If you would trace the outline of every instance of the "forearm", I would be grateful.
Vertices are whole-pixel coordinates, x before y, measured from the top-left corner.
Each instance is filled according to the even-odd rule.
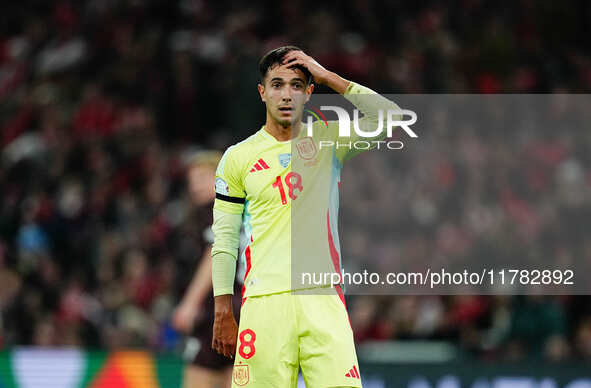
[[[229,294],[233,294],[233,289],[236,267],[236,260],[238,252],[241,220],[241,215],[222,212],[214,208],[214,222],[212,228],[214,235],[214,244],[212,250],[212,263],[211,272],[214,294],[214,296]]]
[[[392,131],[390,127],[394,127],[393,123],[401,119],[400,108],[393,102],[366,87],[350,81],[343,95],[343,97],[352,103],[356,108],[361,114],[358,119],[354,119],[350,134],[348,141],[355,142],[361,141],[369,144],[369,148],[365,147],[350,149],[343,147],[336,150],[337,158],[343,162],[366,150],[376,148],[378,144],[391,135]]]
[[[337,74],[333,72],[328,72],[327,77],[321,82],[323,83],[341,95],[345,93],[350,83],[351,82],[341,77]]]
[[[366,134],[359,140],[372,141],[381,141],[390,135],[391,131],[388,130],[388,125],[393,121],[401,120],[402,116],[396,113],[401,111],[400,107],[395,103],[372,90],[364,86],[351,82],[343,96],[354,105],[358,111],[364,114],[362,118],[352,123],[356,126],[354,129],[356,138],[361,135],[358,130]]]
[[[215,317],[224,316],[228,314],[233,314],[232,303],[232,295],[219,295],[214,298],[214,313]]]
[[[352,82],[350,82],[344,93],[344,97],[354,105],[364,116],[364,118],[377,124],[379,120],[380,116],[379,112],[382,111],[382,120],[386,122],[388,110],[400,110],[399,106],[390,100],[382,96],[371,89],[362,85]]]
[[[221,252],[212,257],[212,269],[211,273],[213,286],[214,296],[216,297],[222,295],[233,294],[236,265],[236,259],[229,254]]]

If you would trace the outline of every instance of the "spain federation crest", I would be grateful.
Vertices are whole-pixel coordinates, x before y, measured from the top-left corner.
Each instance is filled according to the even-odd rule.
[[[281,166],[284,168],[288,166],[290,162],[291,157],[291,153],[283,153],[278,155],[278,159]]]
[[[235,365],[233,369],[233,381],[236,385],[241,386],[245,386],[249,381],[249,372],[248,365]]]
[[[300,157],[305,160],[310,160],[315,157],[317,153],[317,149],[315,143],[311,137],[306,137],[301,139],[296,143],[296,147]]]

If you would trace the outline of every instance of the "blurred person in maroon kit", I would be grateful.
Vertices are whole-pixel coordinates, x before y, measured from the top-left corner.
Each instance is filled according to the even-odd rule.
[[[211,274],[211,245],[213,241],[213,234],[211,230],[213,219],[213,204],[215,196],[214,185],[215,171],[222,154],[216,151],[200,151],[190,160],[187,170],[188,187],[193,208],[189,220],[193,223],[198,250],[196,257],[200,258],[197,264],[197,269],[182,299],[173,314],[172,323],[175,329],[191,336],[187,341],[184,357],[190,363],[186,366],[183,381],[183,387],[197,388],[208,387],[217,388],[230,387],[233,361],[217,353],[211,348],[214,304]],[[235,314],[238,314],[241,303],[239,282],[235,282],[234,298]]]

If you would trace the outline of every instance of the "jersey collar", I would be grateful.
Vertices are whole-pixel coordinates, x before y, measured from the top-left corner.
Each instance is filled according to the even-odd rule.
[[[266,125],[263,125],[260,130],[259,132],[266,138],[273,142],[273,143],[280,144],[287,144],[291,143],[291,141],[295,139],[284,141],[279,141],[273,136],[268,132],[266,131],[265,126]]]

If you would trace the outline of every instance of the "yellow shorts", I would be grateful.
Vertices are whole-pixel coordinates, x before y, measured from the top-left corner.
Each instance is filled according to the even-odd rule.
[[[296,294],[289,292],[262,296],[248,297],[242,305],[233,376],[232,387],[261,387],[293,388],[297,387],[298,369],[301,368],[307,388],[347,387],[362,387],[352,331],[340,287],[338,294],[335,289],[322,289],[331,293],[322,295]]]

